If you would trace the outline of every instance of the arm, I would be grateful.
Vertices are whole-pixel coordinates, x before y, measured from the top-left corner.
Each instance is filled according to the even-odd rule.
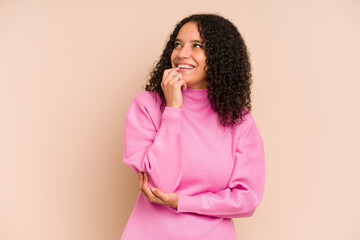
[[[161,125],[156,129],[148,110],[142,103],[141,99],[137,95],[132,102],[125,118],[124,141],[124,157],[123,161],[134,171],[138,174],[139,171],[148,173],[149,179],[154,186],[159,188],[163,191],[167,193],[173,192],[179,184],[181,177],[180,148],[181,118],[182,108],[165,107],[161,117]]]
[[[232,173],[226,189],[221,190],[217,192],[206,192],[191,196],[178,195],[178,205],[177,212],[188,212],[217,217],[228,218],[250,217],[254,213],[262,198],[264,187],[264,155],[263,142],[252,117],[250,117],[245,131],[239,138],[236,145],[235,160]]]

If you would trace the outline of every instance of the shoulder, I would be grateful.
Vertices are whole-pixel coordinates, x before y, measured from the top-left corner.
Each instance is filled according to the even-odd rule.
[[[249,127],[254,120],[253,117],[252,113],[250,112],[246,106],[244,106],[240,114],[239,115],[239,124],[237,124],[235,128],[239,130],[243,130]],[[241,114],[241,118],[240,117]]]
[[[154,92],[143,91],[135,95],[136,96],[132,100],[129,108],[125,117],[125,126],[132,128],[143,127],[149,129],[157,129],[158,124],[161,117],[161,112],[159,107],[161,100],[159,94]]]
[[[243,112],[242,110],[243,116],[243,121],[235,127],[235,131],[239,142],[248,141],[260,141],[263,139],[262,138],[259,132],[254,118],[251,112],[250,113],[246,107],[245,106]]]
[[[160,117],[162,113],[160,109],[160,108],[162,101],[158,92],[143,91],[139,93],[135,95],[136,96],[132,99],[128,112],[128,114],[139,116],[143,115],[152,118],[158,118],[159,115]]]
[[[241,112],[242,116],[242,120],[238,119],[240,120],[240,123],[234,128],[240,133],[246,131],[246,129],[250,127],[254,122],[254,119],[252,113],[244,106],[243,110]]]
[[[138,102],[147,102],[152,101],[159,97],[159,94],[156,92],[144,91],[139,92],[141,93],[136,94],[134,98],[133,97],[133,101]]]
[[[157,92],[143,91],[137,94],[136,94],[132,101],[132,105],[134,105],[138,107],[152,108],[156,107],[161,100],[159,95]]]

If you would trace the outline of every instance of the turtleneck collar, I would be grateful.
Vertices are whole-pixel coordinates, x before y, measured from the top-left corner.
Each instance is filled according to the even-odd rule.
[[[181,89],[182,90],[183,102],[183,106],[189,109],[198,111],[209,106],[210,102],[208,98],[208,90],[207,88],[203,89],[193,89],[187,88],[185,91]]]

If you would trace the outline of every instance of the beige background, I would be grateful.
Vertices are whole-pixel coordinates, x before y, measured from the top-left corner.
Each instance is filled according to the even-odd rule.
[[[360,89],[359,59],[360,53],[360,2],[356,0],[318,1],[178,1],[83,1],[2,1],[0,6],[0,239],[9,240],[29,239],[34,240],[119,240],[138,194],[136,175],[122,163],[124,117],[131,100],[142,88],[150,69],[158,58],[170,32],[179,20],[192,13],[209,11],[222,14],[236,24],[243,35],[249,48],[253,65],[253,114],[264,141],[266,160],[266,186],[263,200],[253,218],[234,219],[239,239],[254,240],[301,240],[305,239],[348,240],[360,239],[360,137],[360,98],[358,93]]]

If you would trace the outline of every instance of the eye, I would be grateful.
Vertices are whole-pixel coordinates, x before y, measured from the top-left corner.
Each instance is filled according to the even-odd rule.
[[[203,48],[203,46],[199,44],[195,43],[193,46],[195,47],[193,48]]]
[[[180,47],[181,47],[181,44],[179,42],[175,42],[174,45],[175,48]]]

